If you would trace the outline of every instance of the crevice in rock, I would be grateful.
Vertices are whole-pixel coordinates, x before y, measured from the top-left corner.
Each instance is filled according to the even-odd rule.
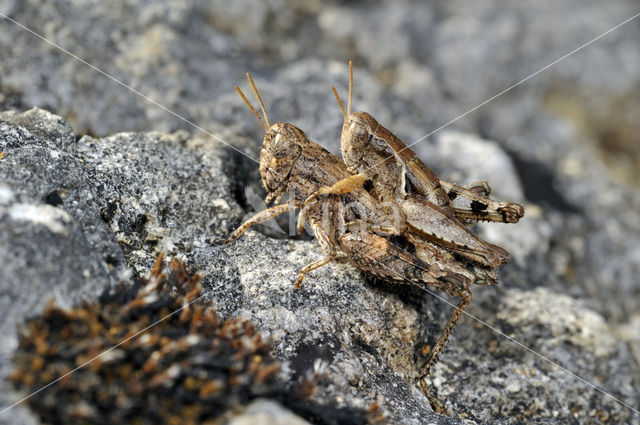
[[[568,201],[555,187],[555,178],[551,169],[538,162],[523,158],[511,150],[507,149],[503,148],[511,158],[522,183],[525,196],[528,200],[548,207],[564,213],[577,214],[582,215],[583,211],[577,206]]]

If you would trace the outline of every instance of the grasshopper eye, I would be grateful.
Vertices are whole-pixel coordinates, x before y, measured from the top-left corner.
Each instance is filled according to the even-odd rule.
[[[352,145],[356,145],[359,146],[367,143],[371,135],[367,128],[360,124],[353,122],[349,128],[349,131]]]
[[[349,126],[347,132],[353,143],[357,141],[361,143],[365,143],[369,138],[371,134],[369,127],[359,116],[355,116],[349,119]]]

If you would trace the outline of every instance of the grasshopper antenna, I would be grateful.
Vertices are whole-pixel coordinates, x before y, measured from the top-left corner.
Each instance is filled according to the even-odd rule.
[[[263,102],[260,95],[250,74],[248,72],[247,74],[247,78],[254,93],[259,103],[261,109],[264,115],[264,118],[267,128],[271,127],[271,126],[267,112]]]
[[[347,114],[350,115],[351,113],[352,98],[353,90],[353,64],[351,60],[349,62],[349,90],[348,99]]]
[[[265,134],[268,130],[268,128],[263,119],[244,94],[238,86],[235,86],[235,88],[238,93],[250,109],[256,116],[259,120],[262,126],[265,131]]]
[[[337,92],[334,85],[333,87],[332,85],[332,90],[335,97],[341,109],[343,116],[346,121],[347,118],[347,114],[344,107],[343,103]]]

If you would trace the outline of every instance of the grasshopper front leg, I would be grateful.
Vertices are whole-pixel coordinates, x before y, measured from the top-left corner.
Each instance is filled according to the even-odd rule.
[[[325,256],[323,259],[312,263],[302,268],[294,284],[295,288],[299,289],[306,274],[320,267],[329,263],[334,260],[336,256],[336,252],[328,235],[317,222],[309,222]],[[290,210],[290,203],[278,205],[257,213],[235,230],[229,238],[218,242],[222,244],[227,244],[236,240],[242,236],[251,225],[263,223],[277,216]]]
[[[344,194],[352,191],[363,185],[366,180],[365,174],[355,174],[340,180],[331,186],[323,186],[305,200],[304,205],[306,205],[316,200],[320,195],[331,195]]]
[[[517,223],[524,214],[524,207],[519,204],[511,202],[501,202],[493,200],[487,196],[490,189],[486,182],[482,182],[466,187],[440,180],[442,186],[445,190],[452,201],[459,196],[471,201],[469,208],[454,207],[454,215],[460,220],[465,222],[470,221],[488,221],[506,223]]]
[[[259,212],[254,215],[239,227],[227,238],[219,241],[220,244],[228,244],[240,238],[249,227],[255,224],[261,224],[281,214],[288,212],[290,209],[290,203],[286,203],[284,204],[278,205]]]

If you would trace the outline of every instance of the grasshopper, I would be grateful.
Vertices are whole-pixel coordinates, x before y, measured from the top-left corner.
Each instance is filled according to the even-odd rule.
[[[290,202],[277,205],[256,214],[236,229],[224,243],[235,241],[252,225],[265,222],[296,207],[301,207],[298,219],[298,230],[302,231],[304,223],[308,223],[324,254],[324,258],[302,268],[294,284],[298,289],[306,274],[333,261],[340,251],[354,265],[366,274],[381,279],[429,286],[462,298],[421,370],[419,383],[435,410],[442,411],[437,401],[430,397],[424,379],[439,353],[443,348],[459,316],[471,300],[470,284],[475,283],[493,283],[497,281],[494,268],[487,267],[479,261],[460,262],[454,253],[424,234],[413,230],[407,220],[410,205],[375,197],[362,187],[365,179],[362,174],[351,174],[344,162],[307,138],[303,131],[293,125],[281,122],[271,125],[264,104],[251,76],[247,73],[247,78],[262,111],[262,117],[240,89],[236,87],[238,93],[260,122],[265,132],[260,155],[260,173],[263,184],[268,194],[265,202],[278,204],[286,191],[291,193]],[[473,234],[463,232],[473,244],[479,241]],[[400,239],[401,245],[391,241],[394,235],[394,241]],[[442,213],[448,220],[450,215]]]
[[[467,260],[489,269],[495,269],[508,261],[508,252],[497,246],[489,244],[473,234],[462,224],[477,221],[491,221],[509,223],[515,223],[525,214],[522,205],[510,202],[498,202],[488,197],[490,190],[488,183],[481,182],[466,187],[440,180],[414,153],[391,132],[382,126],[367,112],[351,112],[353,89],[353,66],[349,62],[349,90],[348,105],[346,110],[334,87],[332,88],[343,113],[344,120],[341,137],[341,151],[349,172],[360,177],[349,182],[356,184],[361,181],[372,182],[370,192],[378,201],[396,203],[406,215],[407,227],[406,232],[430,240]],[[453,206],[451,201],[459,196],[471,201],[469,208]],[[332,193],[331,188],[322,188],[319,194]]]
[[[415,247],[415,255],[429,264],[439,264],[448,269],[452,263],[463,263],[473,275],[472,282],[479,284],[497,284],[497,268],[508,261],[509,255],[506,250],[483,241],[464,226],[477,221],[489,221],[515,224],[524,214],[524,208],[517,203],[496,201],[488,197],[490,190],[488,183],[484,182],[463,186],[441,180],[403,143],[390,131],[382,126],[367,112],[351,112],[353,89],[353,65],[349,61],[349,87],[348,102],[346,111],[335,87],[331,87],[342,111],[344,119],[341,137],[341,151],[348,171],[356,178],[336,183],[335,187],[322,187],[310,200],[326,194],[341,193],[369,181],[368,192],[380,202],[396,204],[404,214],[406,227],[399,232]],[[419,377],[419,383],[424,393],[429,397],[425,379],[445,344],[457,320],[471,300],[471,292],[465,287],[465,291],[445,292],[461,297],[461,301],[455,309],[430,355],[422,365]],[[470,202],[469,206],[454,206],[452,201],[460,196]],[[435,400],[429,398],[436,411],[441,409]],[[446,264],[440,263],[444,257]],[[448,258],[443,252],[449,253]]]
[[[343,113],[344,120],[341,137],[341,152],[348,169],[353,175],[362,169],[367,178],[372,181],[378,199],[393,200],[405,199],[413,194],[426,199],[445,212],[447,216],[455,215],[456,219],[466,223],[477,221],[487,221],[507,223],[517,223],[524,214],[524,209],[521,205],[510,202],[498,202],[488,197],[491,190],[487,182],[479,182],[463,186],[441,180],[418,158],[416,154],[390,131],[382,126],[367,112],[351,112],[353,89],[353,64],[349,61],[349,85],[348,104],[346,112],[334,86],[332,89]],[[461,196],[471,202],[469,207],[454,207],[451,201]]]
[[[397,233],[399,228],[404,228],[404,215],[390,213],[364,189],[353,183],[360,176],[352,176],[340,159],[306,137],[305,132],[290,124],[281,122],[271,125],[265,106],[252,78],[248,73],[247,78],[262,111],[262,117],[237,85],[235,89],[260,122],[265,132],[260,155],[260,171],[262,182],[268,194],[265,202],[277,204],[288,190],[291,195],[290,202],[277,205],[255,214],[233,232],[229,238],[220,242],[229,243],[239,238],[252,225],[265,222],[296,207],[302,207],[298,219],[298,230],[302,231],[304,223],[308,223],[324,254],[324,258],[303,267],[294,283],[295,288],[299,288],[306,274],[333,261],[339,252],[345,254],[348,260],[358,268],[371,276],[388,280],[402,281],[405,277],[416,283],[431,285],[450,293],[462,293],[471,284],[472,274],[467,269],[448,259],[448,253],[433,247],[430,257],[432,264],[423,261],[407,250],[393,244],[382,234]],[[333,187],[333,196],[311,198],[322,187]]]

